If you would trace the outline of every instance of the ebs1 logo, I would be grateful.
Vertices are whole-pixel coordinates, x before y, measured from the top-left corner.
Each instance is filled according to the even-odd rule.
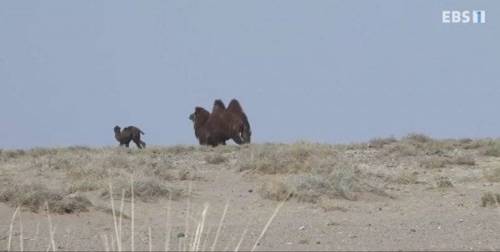
[[[462,11],[456,10],[445,10],[443,11],[442,12],[442,23],[463,24],[471,23],[476,24],[482,24],[486,23],[486,11],[484,10],[471,10],[473,11],[466,10]]]

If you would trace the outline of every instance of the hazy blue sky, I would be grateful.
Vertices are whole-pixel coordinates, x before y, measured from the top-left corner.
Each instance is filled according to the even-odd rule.
[[[150,145],[197,144],[188,116],[198,104],[210,110],[214,99],[221,98],[227,103],[234,97],[240,100],[250,120],[255,142],[291,142],[302,140],[336,143],[362,141],[381,136],[401,136],[411,132],[422,132],[435,137],[500,137],[500,1],[394,1],[276,0],[144,1],[51,0],[35,1],[1,0],[0,8],[0,148],[25,148],[37,146],[87,145],[91,146],[116,145],[113,135],[113,126],[138,125],[146,134],[143,139]],[[487,24],[441,24],[441,11],[449,9],[471,10],[482,9],[487,11]]]

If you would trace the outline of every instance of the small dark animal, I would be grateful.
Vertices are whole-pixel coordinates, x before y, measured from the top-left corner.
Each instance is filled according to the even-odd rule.
[[[239,103],[236,99],[232,99],[227,109],[221,100],[215,100],[212,111],[212,114],[200,107],[196,107],[195,112],[188,117],[193,121],[194,125],[195,135],[198,139],[201,145],[207,145],[216,146],[220,144],[225,145],[225,141],[232,139],[238,144],[250,143],[251,131],[248,120]]]
[[[132,141],[136,144],[139,149],[145,148],[146,147],[146,143],[141,140],[141,134],[145,133],[138,128],[134,126],[130,126],[126,127],[122,130],[121,131],[119,126],[114,126],[115,139],[120,143],[120,147],[121,146],[125,145],[128,149],[130,141]]]

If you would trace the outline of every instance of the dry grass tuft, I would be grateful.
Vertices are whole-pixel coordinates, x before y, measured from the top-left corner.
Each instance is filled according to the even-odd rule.
[[[487,192],[483,194],[481,198],[481,205],[482,207],[493,206],[497,206],[500,201],[500,194],[498,193]]]
[[[268,144],[264,145],[255,145],[242,153],[238,165],[240,171],[249,171],[261,175],[273,177],[259,189],[259,193],[263,198],[281,201],[289,195],[301,202],[318,203],[321,198],[341,198],[351,200],[357,200],[360,194],[368,193],[386,195],[372,176],[366,176],[355,164],[353,157],[357,151],[346,145],[333,147],[329,145],[325,145],[306,143],[297,143],[289,145]],[[369,151],[366,145],[363,150]]]
[[[283,174],[305,172],[311,171],[317,162],[313,159],[323,158],[327,155],[336,155],[329,147],[315,144],[305,143],[296,143],[289,145],[276,145],[268,144],[256,146],[256,145],[242,153],[241,158],[238,163],[240,171],[251,171],[264,174]]]
[[[48,205],[52,212],[63,214],[64,213],[75,213],[88,211],[88,208],[92,206],[92,203],[85,197],[75,194],[70,194],[57,192],[50,190],[46,187],[40,184],[32,184],[28,185],[22,185],[6,186],[0,193],[0,202],[5,202],[12,206],[21,206],[29,209],[34,212],[38,212],[42,209],[47,201]]]
[[[138,199],[144,202],[151,202],[156,200],[159,198],[163,198],[175,200],[181,199],[184,195],[183,190],[172,188],[167,186],[159,180],[154,178],[144,178],[135,180],[133,185],[134,191],[134,198]],[[130,199],[132,195],[130,181],[123,180],[113,185],[113,197],[117,198],[121,196],[123,190],[125,193],[125,198]],[[106,198],[110,196],[109,190],[104,190],[101,194],[102,197]]]
[[[261,186],[258,190],[259,193],[263,198],[272,200],[281,201],[288,199],[289,197],[293,195],[292,189],[286,184],[284,182],[277,179],[273,179],[273,180],[268,181]]]
[[[418,183],[418,172],[404,172],[398,176],[395,180],[396,183],[405,185],[416,184]]]
[[[449,188],[453,187],[453,183],[451,181],[448,177],[438,177],[436,181],[436,186],[439,188]]]
[[[329,170],[324,169],[315,170],[311,170],[312,173],[307,173],[293,174],[286,177],[281,177],[275,176],[261,187],[259,191],[260,195],[265,198],[279,201],[284,199],[289,196],[296,199],[300,202],[318,203],[323,199],[338,199],[357,200],[362,193],[369,193],[387,196],[380,187],[372,185],[368,180],[369,176],[364,176],[355,166],[344,163],[341,165],[331,165]]]

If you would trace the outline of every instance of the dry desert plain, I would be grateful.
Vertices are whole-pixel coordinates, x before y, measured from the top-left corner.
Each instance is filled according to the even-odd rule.
[[[417,133],[401,138],[376,138],[367,143],[332,145],[311,143],[230,145],[213,148],[197,146],[153,146],[143,150],[114,147],[96,148],[81,147],[55,148],[36,148],[28,150],[0,150],[0,249],[21,250],[280,250],[500,250],[500,139],[434,139]]]

